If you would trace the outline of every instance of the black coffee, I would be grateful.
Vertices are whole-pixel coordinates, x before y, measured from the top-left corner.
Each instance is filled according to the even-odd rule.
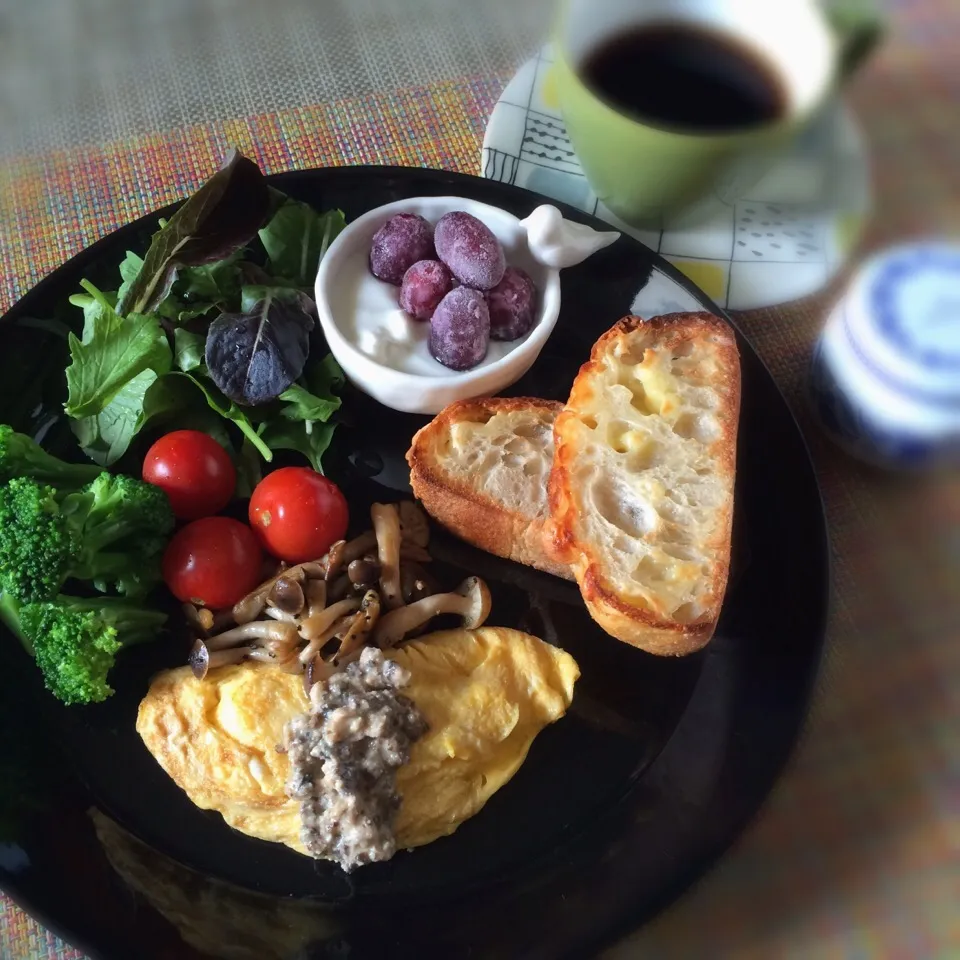
[[[719,33],[680,24],[638,27],[604,43],[587,58],[582,73],[587,84],[616,108],[654,125],[692,132],[713,132],[744,128],[768,123],[783,115],[787,106],[786,89],[772,66],[764,62],[761,55],[735,39]]]

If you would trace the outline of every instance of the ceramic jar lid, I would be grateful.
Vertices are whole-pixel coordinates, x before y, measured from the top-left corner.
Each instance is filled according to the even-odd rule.
[[[871,259],[854,282],[846,298],[843,320],[850,345],[868,372],[883,382],[891,390],[917,402],[955,409],[960,421],[960,246],[943,243],[921,243],[894,248]]]
[[[936,241],[901,245],[877,254],[865,263],[831,314],[814,353],[810,385],[816,409],[827,432],[858,457],[888,466],[909,467],[960,463],[960,244]]]

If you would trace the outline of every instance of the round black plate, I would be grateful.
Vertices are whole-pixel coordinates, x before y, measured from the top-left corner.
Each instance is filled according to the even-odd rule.
[[[135,710],[153,670],[183,662],[183,649],[157,645],[126,654],[113,678],[118,695],[98,707],[66,710],[42,691],[36,671],[10,638],[1,684],[4,770],[0,782],[7,799],[30,796],[30,813],[0,820],[0,886],[56,931],[99,957],[153,959],[209,956],[267,958],[403,956],[548,957],[584,954],[642,921],[673,898],[722,852],[761,803],[786,759],[801,723],[819,660],[828,594],[825,524],[815,477],[797,426],[768,372],[742,337],[743,393],[737,480],[734,565],[718,635],[703,653],[683,659],[656,659],[609,638],[590,621],[575,586],[475,550],[438,532],[432,548],[443,580],[454,583],[465,572],[479,573],[491,583],[495,624],[522,627],[572,652],[583,669],[571,713],[541,734],[517,777],[453,836],[351,875],[229,830],[218,816],[193,807],[147,753],[134,730]],[[657,270],[679,283],[713,313],[723,313],[660,257],[625,236],[611,247],[563,275],[563,307],[557,330],[533,370],[510,392],[562,400],[595,339],[629,310],[635,294]],[[272,178],[277,187],[322,209],[339,206],[350,219],[377,205],[416,195],[463,195],[526,216],[542,199],[518,188],[441,171],[359,167],[286,174]],[[351,391],[330,468],[362,522],[371,501],[410,493],[404,454],[412,434],[427,418],[397,414]],[[4,338],[15,320],[53,316],[81,279],[112,276],[126,248],[143,250],[159,215],[146,217],[97,243],[44,280],[4,318]],[[30,386],[39,393],[59,390],[62,373],[55,368],[54,382]],[[564,214],[588,223],[592,219],[568,208]]]

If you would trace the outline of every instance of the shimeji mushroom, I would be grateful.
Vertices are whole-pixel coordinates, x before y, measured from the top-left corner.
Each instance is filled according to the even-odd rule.
[[[380,587],[382,598],[387,610],[394,610],[403,604],[400,581],[400,546],[401,542],[399,514],[396,505],[375,503],[371,508],[371,516],[377,543],[378,558],[380,565]]]
[[[266,597],[267,614],[281,620],[286,619],[292,620],[302,613],[306,605],[305,591],[302,585],[295,580],[284,577],[280,577],[274,584]]]
[[[299,654],[299,658],[303,664],[307,664],[317,657],[321,657],[327,646],[334,643],[338,646],[349,630],[354,621],[354,614],[348,614],[338,619],[323,633],[310,642]],[[329,654],[327,659],[332,659]]]
[[[277,581],[282,578],[292,581],[298,581],[304,579],[304,573],[301,567],[291,567],[283,570],[275,576],[265,581],[234,605],[233,610],[233,617],[238,624],[243,624],[252,621],[262,613],[267,603],[267,598]]]
[[[318,613],[301,621],[299,628],[300,636],[309,643],[300,654],[301,661],[305,664],[311,661],[336,632],[331,630],[335,623],[345,616],[353,613],[362,605],[359,597],[348,597],[331,605]]]
[[[328,679],[333,676],[336,670],[332,663],[325,661],[318,655],[306,666],[303,677],[304,690],[308,697],[312,689],[318,682]]]
[[[406,541],[402,541],[400,546],[399,555],[402,560],[412,561],[422,563],[427,563],[432,562],[432,557],[426,549],[412,542]]]
[[[327,601],[327,585],[325,580],[309,580],[304,585],[304,591],[306,602],[305,618],[314,616],[319,613],[325,608]]]
[[[433,595],[406,606],[390,611],[381,617],[373,631],[373,641],[381,648],[392,647],[436,616],[443,614],[454,614],[460,616],[466,629],[474,629],[480,627],[489,615],[491,604],[490,594],[485,582],[476,576],[465,579],[454,592]]]
[[[441,592],[439,586],[433,577],[419,564],[413,561],[401,561],[401,579],[402,595],[405,603],[409,604],[420,600],[428,596]]]
[[[206,644],[211,651],[258,642],[294,646],[298,641],[298,633],[296,624],[284,621],[276,621],[271,619],[247,622],[206,640]]]
[[[333,545],[325,556],[319,560],[307,561],[279,571],[272,577],[266,580],[234,605],[232,612],[234,620],[240,625],[253,620],[261,614],[268,602],[268,598],[280,580],[301,585],[310,580],[325,579],[333,561],[339,563],[343,545],[341,540]]]
[[[399,514],[402,540],[425,549],[429,543],[429,526],[426,516],[420,507],[412,501],[402,501],[399,505]]]
[[[339,572],[343,564],[343,558],[346,545],[346,541],[340,540],[332,544],[324,558],[323,565],[323,579],[330,582]]]
[[[374,531],[366,531],[365,533],[346,543],[342,553],[342,563],[347,566],[354,560],[359,558],[377,547],[377,539]]]
[[[380,563],[376,556],[368,554],[351,562],[347,569],[348,578],[353,586],[367,588],[377,585],[381,572]]]
[[[239,663],[249,655],[252,648],[244,646],[213,650],[202,640],[198,638],[188,657],[188,663],[197,679],[203,680],[209,671],[218,667]]]
[[[334,580],[328,584],[328,603],[338,602],[349,596],[353,593],[353,585],[347,573],[342,573]]]
[[[353,617],[350,627],[341,641],[340,647],[333,659],[334,664],[338,665],[342,659],[364,644],[371,632],[379,617],[381,605],[379,593],[374,589],[370,589],[364,594],[359,611]]]

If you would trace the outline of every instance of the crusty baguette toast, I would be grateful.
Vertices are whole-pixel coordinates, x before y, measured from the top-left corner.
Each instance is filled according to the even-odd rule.
[[[414,494],[434,519],[465,541],[494,554],[573,580],[569,566],[554,559],[545,542],[549,532],[547,484],[553,461],[553,423],[563,404],[530,398],[483,398],[452,403],[415,435],[407,455]]]
[[[733,332],[723,321],[707,313],[684,313],[652,318],[625,317],[597,341],[574,383],[567,405],[554,421],[555,455],[549,483],[550,509],[554,527],[551,548],[555,561],[571,565],[591,616],[611,635],[654,654],[686,655],[704,646],[713,635],[725,591],[729,566],[740,389],[739,356]]]

